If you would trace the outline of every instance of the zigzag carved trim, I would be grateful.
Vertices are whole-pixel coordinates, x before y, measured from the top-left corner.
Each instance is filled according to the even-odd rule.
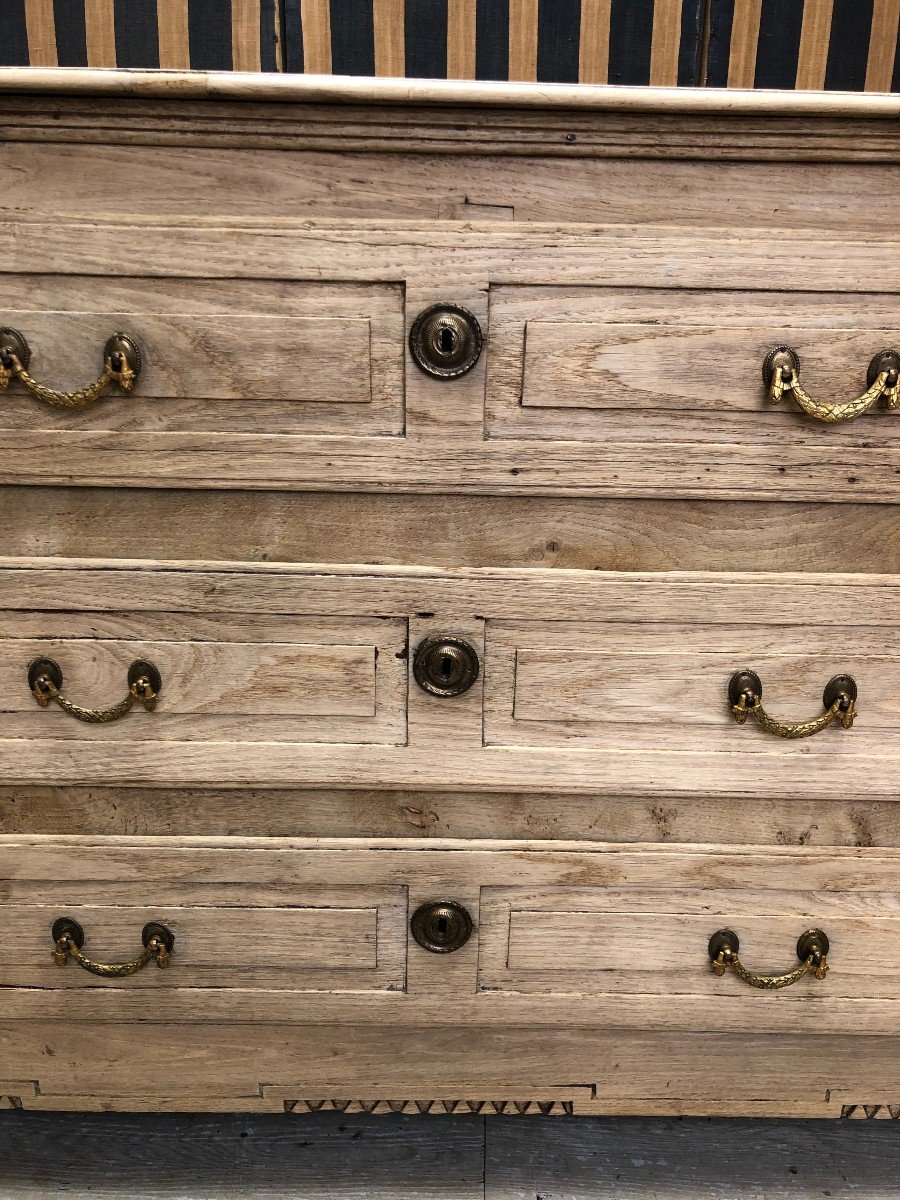
[[[846,1119],[865,1119],[900,1120],[900,1105],[892,1105],[877,1104],[873,1105],[842,1105],[841,1118]]]
[[[550,1101],[433,1099],[388,1100],[298,1099],[284,1101],[284,1110],[288,1113],[307,1113],[327,1111],[335,1111],[343,1113],[404,1113],[420,1115],[433,1114],[461,1114],[552,1115],[573,1116],[574,1102],[563,1100]]]

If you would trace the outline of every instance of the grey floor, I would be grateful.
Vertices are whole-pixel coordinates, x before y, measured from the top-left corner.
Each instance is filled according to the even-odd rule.
[[[830,1196],[836,1200],[898,1200],[900,1196],[900,1122],[865,1121],[637,1120],[449,1117],[207,1116],[50,1115],[19,1111],[0,1113],[0,1200],[64,1195],[102,1200],[211,1200],[243,1198],[309,1200],[665,1200],[797,1200]]]

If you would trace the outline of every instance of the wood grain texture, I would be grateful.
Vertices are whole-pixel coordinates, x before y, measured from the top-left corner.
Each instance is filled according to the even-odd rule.
[[[0,839],[0,864],[7,883],[2,905],[13,950],[5,951],[6,1020],[219,1021],[337,1025],[363,1021],[374,1028],[431,1027],[451,1001],[460,1022],[474,1028],[532,1026],[545,1031],[581,1027],[699,1031],[806,1033],[813,1011],[818,1033],[890,1037],[900,1021],[893,978],[900,971],[893,945],[895,852],[869,849],[658,847],[496,842],[386,843],[180,839],[7,836]],[[160,985],[154,975],[87,985],[41,955],[53,915],[73,915],[96,929],[97,945],[122,946],[122,927],[138,929],[156,911],[176,928],[183,950]],[[832,937],[831,975],[823,982],[809,978],[771,999],[730,976],[719,980],[710,969],[706,942],[717,927],[734,927],[754,968],[782,971],[796,964],[796,938],[814,924]],[[410,910],[429,898],[453,897],[469,906],[479,935],[452,956],[428,955],[411,941],[404,961],[406,905],[395,892],[408,889]],[[251,944],[245,958],[216,957],[211,908],[234,906],[237,942],[244,927]],[[347,888],[356,889],[355,909],[375,908],[373,890],[393,895],[378,918],[378,972],[365,987],[365,931],[371,936],[373,916],[333,911],[348,904]],[[301,919],[313,930],[305,958],[279,960],[277,947],[287,928]],[[295,917],[284,909],[304,902],[289,891],[301,879],[310,908]],[[346,953],[359,972],[341,985],[329,970],[350,969]],[[252,935],[268,928],[269,958]],[[239,911],[255,903],[276,914]],[[86,880],[91,879],[90,911],[85,907]],[[297,990],[306,992],[302,1010],[296,1009]],[[41,904],[28,903],[39,882]],[[883,947],[874,961],[869,949],[875,941]]]
[[[403,76],[405,69],[405,0],[373,0],[373,13],[375,68],[376,75],[397,78]]]
[[[538,0],[509,0],[509,77],[527,82],[537,80],[538,26]]]
[[[611,0],[582,0],[579,51],[579,77],[583,84],[606,84],[608,79]]]
[[[190,45],[188,19],[188,0],[157,0],[157,12],[159,43],[159,63],[161,69],[171,71],[190,69]]]
[[[752,88],[754,84],[762,7],[763,0],[734,0],[734,9],[731,34],[731,51],[729,60],[728,81],[728,88]]]
[[[804,6],[796,78],[796,88],[806,90],[821,90],[825,83],[834,6],[831,0],[810,0]]]
[[[589,787],[596,794],[895,800],[897,767],[890,674],[896,622],[896,577],[660,575],[371,568],[367,569],[240,565],[204,570],[150,563],[140,565],[7,560],[0,581],[8,640],[27,635],[27,646],[8,645],[9,692],[13,692],[16,659],[21,673],[16,710],[3,715],[3,783],[137,783],[278,787],[289,777],[298,785],[409,789],[431,779],[433,790],[570,792]],[[127,628],[135,650],[161,642],[157,632],[172,613],[186,635],[208,622],[260,628],[259,640],[277,620],[303,618],[313,642],[328,643],[324,630],[337,628],[343,643],[356,621],[390,622],[378,672],[386,671],[386,706],[377,700],[370,742],[352,746],[338,716],[297,722],[289,716],[266,717],[279,741],[261,742],[251,720],[166,714],[166,704],[197,705],[175,664],[171,698],[155,714],[135,713],[113,727],[82,726],[56,711],[31,710],[24,673],[34,650],[83,633],[79,612],[90,613],[92,637],[119,636]],[[649,650],[675,636],[697,661],[685,660],[682,709],[697,723],[690,733],[667,720],[665,696],[654,698],[636,662],[637,685],[622,681],[626,696],[645,687],[633,714],[607,724],[589,721],[597,706],[582,685],[566,700],[567,676],[547,689],[559,688],[559,705],[542,724],[516,720],[511,655],[518,649],[560,648],[595,655],[632,645],[636,629]],[[870,728],[829,731],[804,745],[780,741],[754,726],[736,727],[725,700],[728,677],[750,663],[783,695],[791,718],[811,719],[806,709],[833,673],[850,671],[871,695]],[[427,633],[461,633],[473,642],[484,662],[479,686],[451,707],[405,680],[413,648]],[[121,618],[139,588],[144,613],[134,625]],[[129,746],[128,758],[109,762],[109,737]],[[405,686],[409,689],[409,736],[403,737]],[[848,608],[853,614],[853,636],[843,632]],[[227,730],[228,744],[216,739],[217,721]],[[678,748],[662,771],[660,754]],[[251,691],[263,682],[250,670]]]
[[[311,432],[232,432],[229,463],[223,463],[216,432],[185,428],[117,430],[114,439],[89,424],[53,431],[7,427],[0,437],[7,456],[2,478],[7,481],[134,483],[135,452],[140,452],[143,483],[233,486],[546,494],[558,493],[814,499],[842,500],[835,481],[849,484],[857,499],[889,504],[897,494],[900,454],[890,418],[865,417],[847,431],[809,427],[810,418],[783,417],[801,423],[788,448],[764,434],[765,417],[781,420],[783,414],[766,413],[761,382],[745,443],[726,432],[711,435],[701,415],[674,414],[674,430],[662,419],[621,428],[600,448],[583,421],[566,437],[548,441],[488,415],[487,438],[482,421],[485,369],[491,396],[510,400],[510,381],[498,388],[496,379],[521,347],[522,310],[532,293],[502,286],[502,280],[529,278],[572,289],[556,301],[595,312],[617,294],[595,286],[601,272],[608,288],[621,287],[622,306],[633,303],[635,279],[675,301],[686,290],[732,287],[736,262],[730,238],[707,238],[701,258],[694,234],[669,232],[651,239],[612,227],[569,226],[565,233],[533,226],[475,221],[465,229],[472,255],[461,260],[458,234],[440,221],[398,246],[394,224],[347,221],[292,223],[288,244],[282,228],[234,227],[226,243],[201,222],[181,223],[177,240],[170,225],[147,226],[140,238],[158,279],[194,271],[209,284],[245,270],[258,280],[335,274],[335,261],[344,259],[343,279],[347,284],[388,286],[390,278],[421,279],[423,272],[455,282],[452,292],[484,312],[496,293],[514,297],[506,322],[520,334],[502,340],[501,366],[492,369],[500,303],[491,303],[491,340],[480,364],[449,391],[415,369],[407,372],[408,420],[405,437],[328,436],[334,425],[311,424]],[[124,226],[110,221],[48,226],[12,221],[0,228],[0,244],[37,274],[58,273],[77,233],[79,276],[114,270]],[[888,248],[884,240],[854,240],[849,264],[846,241],[790,233],[779,240],[780,247],[796,259],[790,305],[801,308],[805,291],[857,288],[867,295],[868,279]],[[749,305],[770,305],[772,238],[759,235],[741,242],[740,263]],[[865,299],[871,336],[892,327],[889,299]],[[822,303],[821,328],[841,327],[854,303],[845,291],[832,316]],[[409,282],[407,322],[425,301],[446,293]],[[384,367],[395,377],[403,366],[395,351]],[[883,426],[887,432],[867,448],[857,443]],[[756,373],[759,346],[745,354]],[[437,421],[440,436],[428,438]],[[486,295],[488,277],[497,280]]]
[[[537,88],[523,83],[334,77],[327,75],[291,75],[280,78],[268,72],[262,74],[196,71],[82,70],[76,76],[66,69],[5,67],[0,70],[0,92],[99,95],[144,95],[162,99],[177,96],[181,101],[194,98],[255,100],[312,101],[424,104],[462,104],[516,107],[646,111],[677,113],[706,112],[733,114],[808,114],[895,117],[900,109],[900,97],[857,93],[827,93],[759,92],[748,89],[723,90],[701,88],[593,87],[588,84],[541,84]]]
[[[851,1200],[861,1192],[875,1200],[891,1200],[900,1163],[895,1135],[873,1123],[863,1129],[809,1122],[718,1121],[710,1124],[665,1119],[652,1122],[635,1120],[540,1123],[488,1123],[486,1131],[486,1200],[534,1200],[564,1195],[574,1200],[718,1200],[725,1195],[736,1200],[765,1195],[770,1200],[818,1200],[827,1193],[835,1200]]]
[[[894,0],[874,0],[871,32],[865,84],[867,91],[880,92],[890,92],[898,44],[898,26],[900,26],[900,5]]]
[[[297,789],[160,788],[143,785],[82,787],[59,785],[0,787],[0,832],[9,833],[112,835],[298,836],[435,839],[443,837],[605,841],[620,843],[707,843],[712,831],[722,845],[751,845],[900,847],[900,805],[875,801],[813,801],[742,798],[739,821],[723,820],[721,801],[688,797],[673,800],[643,799],[626,795],[495,793],[359,790]]]
[[[81,1118],[18,1113],[0,1113],[2,1135],[11,1149],[0,1176],[1,1200],[34,1200],[62,1187],[76,1200],[95,1194],[99,1180],[109,1200],[248,1200],[252,1197],[279,1200],[434,1200],[449,1193],[457,1200],[484,1200],[484,1122],[461,1117],[432,1122],[392,1115],[374,1121],[364,1116],[333,1113],[306,1115],[301,1125],[284,1119],[284,1115],[188,1115],[173,1117],[87,1115]],[[50,1140],[65,1148],[66,1167],[46,1154]]]
[[[111,1200],[234,1200],[263,1195],[268,1200],[438,1200],[450,1194],[457,1200],[532,1200],[564,1194],[574,1200],[719,1200],[723,1193],[744,1200],[763,1194],[774,1200],[818,1200],[826,1189],[837,1200],[852,1200],[862,1192],[873,1200],[892,1200],[897,1163],[896,1130],[877,1120],[865,1125],[796,1121],[586,1118],[573,1121],[493,1119],[487,1122],[464,1115],[432,1122],[390,1112],[377,1118],[334,1112],[306,1115],[300,1127],[275,1114],[232,1115],[56,1114],[9,1112],[0,1117],[10,1150],[0,1182],[1,1200],[32,1200],[62,1186],[77,1200],[93,1197],[99,1178]],[[49,1141],[62,1148],[65,1165],[45,1151]],[[708,1153],[713,1143],[722,1153]]]
[[[54,8],[43,0],[25,0],[24,8],[28,45],[29,62],[35,67],[58,67]]]
[[[509,497],[249,492],[133,489],[38,488],[0,487],[0,552],[11,557],[116,557],[126,545],[131,557],[155,560],[219,560],[425,566],[660,571],[798,571],[900,574],[900,511],[891,506],[719,502],[627,501]]]
[[[140,192],[142,218],[174,218],[191,208],[224,219],[256,217],[261,213],[261,188],[273,218],[292,216],[417,220],[502,220],[594,223],[600,210],[608,223],[636,225],[645,230],[670,223],[675,210],[682,228],[726,227],[734,219],[756,229],[892,233],[896,226],[895,197],[900,169],[875,162],[866,169],[867,206],[857,205],[859,167],[846,162],[806,162],[786,191],[777,172],[763,171],[755,162],[732,162],[726,171],[718,161],[664,159],[654,162],[654,188],[646,188],[646,160],[635,154],[613,160],[596,152],[559,157],[541,156],[533,145],[518,156],[485,153],[472,145],[465,154],[417,153],[338,155],[320,147],[298,149],[290,137],[281,148],[270,146],[284,126],[256,122],[245,131],[251,143],[237,155],[228,145],[184,144],[199,137],[195,124],[179,131],[180,145],[167,146],[164,152],[139,145],[66,143],[58,130],[58,142],[31,141],[0,197],[0,213],[43,220],[106,215],[134,216],[136,190]],[[577,150],[586,134],[580,129],[571,148]],[[440,129],[430,129],[428,142],[440,140]],[[7,135],[13,140],[12,118],[7,116]],[[803,148],[812,145],[804,132]]]

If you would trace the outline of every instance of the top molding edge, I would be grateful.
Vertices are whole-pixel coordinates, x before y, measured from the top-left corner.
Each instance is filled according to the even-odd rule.
[[[676,115],[817,116],[900,119],[900,94],[638,87],[409,79],[258,73],[66,68],[0,67],[0,93],[114,96],[138,98],[344,104],[465,106],[671,114]]]

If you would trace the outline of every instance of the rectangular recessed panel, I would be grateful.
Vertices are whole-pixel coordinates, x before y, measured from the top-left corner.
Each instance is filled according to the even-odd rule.
[[[867,391],[869,362],[886,347],[900,343],[896,306],[884,297],[780,291],[715,292],[676,288],[555,287],[496,285],[491,290],[491,353],[486,403],[488,437],[600,442],[592,462],[609,462],[610,482],[627,478],[635,442],[659,452],[671,445],[673,468],[679,463],[677,444],[705,448],[706,458],[697,483],[712,486],[735,444],[768,452],[778,438],[780,487],[787,487],[808,467],[809,449],[822,443],[859,452],[858,476],[879,448],[900,447],[900,431],[893,414],[879,404],[852,423],[825,424],[804,412],[789,394],[776,407],[769,403],[762,375],[763,362],[772,348],[789,345],[799,355],[801,383],[814,400],[840,405]],[[735,283],[740,283],[740,263],[735,260]]]
[[[403,371],[404,308],[402,287],[387,283],[333,283],[275,280],[135,279],[130,281],[12,276],[3,278],[2,323],[20,330],[31,350],[30,373],[41,382],[62,391],[82,387],[101,372],[105,342],[115,330],[128,333],[140,349],[142,365],[132,391],[126,395],[113,385],[104,397],[83,409],[59,411],[31,397],[17,381],[11,385],[3,406],[2,425],[8,428],[213,433],[398,435],[404,420]]]
[[[674,779],[682,761],[678,751],[789,755],[796,764],[812,754],[834,757],[883,756],[894,746],[900,721],[900,642],[895,631],[818,629],[814,626],[778,625],[768,628],[739,623],[703,626],[685,623],[686,617],[662,622],[647,604],[647,624],[570,622],[492,623],[488,643],[485,737],[487,745],[541,748],[555,747],[576,754],[587,749],[660,751],[669,756],[663,769]],[[824,713],[824,686],[836,675],[851,675],[857,684],[859,717],[852,729],[826,728],[811,741],[784,740],[762,730],[752,718],[738,727],[729,708],[728,685],[732,674],[748,667],[761,678],[765,710],[779,722],[806,723]]]
[[[3,908],[3,926],[0,930],[0,980],[5,987],[79,988],[111,985],[70,960],[64,969],[51,959],[53,922],[62,915],[72,918],[84,929],[83,953],[98,963],[131,962],[142,953],[142,929],[149,922],[161,922],[175,936],[169,967],[162,972],[153,961],[141,971],[118,982],[121,987],[257,988],[282,990],[381,989],[402,980],[405,896],[401,889],[349,889],[343,900],[333,892],[295,904],[248,905],[239,898],[226,904],[206,899],[200,886],[192,898],[176,904],[166,899],[145,905],[105,903],[8,905]],[[148,894],[172,891],[157,884],[147,884]],[[115,901],[115,889],[101,888],[102,898]],[[383,961],[379,962],[379,939],[391,943],[381,947]]]
[[[821,900],[792,892],[789,878],[782,891],[767,893],[727,890],[728,881],[717,876],[713,865],[707,890],[673,888],[614,890],[577,888],[517,889],[487,888],[483,894],[480,987],[526,993],[618,993],[716,996],[757,994],[730,973],[718,978],[712,971],[707,947],[711,935],[723,926],[738,931],[741,961],[752,972],[765,975],[786,973],[799,965],[796,950],[799,936],[808,928],[823,926],[831,943],[832,969],[825,982],[808,978],[794,985],[793,997],[863,996],[893,998],[900,983],[900,947],[900,919],[892,893],[870,894],[861,900],[848,891]],[[888,947],[874,967],[871,947],[876,944]]]
[[[144,614],[115,618],[46,613],[11,618],[0,641],[0,736],[8,738],[172,742],[395,742],[405,740],[405,662],[395,656],[405,646],[406,622],[290,618],[160,617]],[[138,704],[123,718],[107,724],[77,721],[54,702],[39,708],[28,682],[29,663],[38,658],[54,660],[62,674],[61,696],[82,708],[100,711],[121,702],[129,693],[128,673],[133,662],[146,660],[158,670],[162,685],[153,712]]]

